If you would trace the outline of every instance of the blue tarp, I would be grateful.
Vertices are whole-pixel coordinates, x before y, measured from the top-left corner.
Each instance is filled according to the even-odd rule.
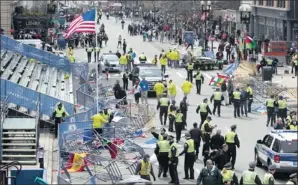
[[[192,31],[185,31],[184,34],[184,41],[189,44],[194,44],[194,32]]]
[[[233,73],[237,68],[239,64],[237,63],[239,62],[234,62],[236,63],[229,64],[224,70],[223,68],[223,73],[227,75],[229,75]]]
[[[40,105],[39,109],[40,113],[46,115],[51,116],[54,110],[57,103],[60,102],[63,104],[67,112],[71,115],[73,114],[74,109],[74,105],[72,104],[47,95],[22,86],[6,80],[2,79],[1,80],[1,96],[7,96],[8,102],[8,103],[12,103],[26,108],[30,110],[31,111],[36,111],[37,109],[37,102],[40,102],[39,107]]]
[[[145,140],[145,144],[153,144],[157,143],[157,139],[154,137],[150,139],[146,141]]]
[[[51,53],[31,46],[17,41],[6,36],[1,35],[1,47],[8,50],[19,53],[29,58],[33,58],[34,59],[50,66],[52,66],[65,71],[70,72],[70,63],[68,59],[55,55]]]

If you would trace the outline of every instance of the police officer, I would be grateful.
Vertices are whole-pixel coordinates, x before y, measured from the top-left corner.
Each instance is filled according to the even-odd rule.
[[[155,182],[156,180],[152,166],[152,165],[149,160],[150,156],[147,154],[145,154],[142,160],[137,164],[136,168],[135,175],[140,175],[141,178],[146,180],[151,181],[150,177],[150,173],[151,174]]]
[[[147,60],[146,56],[144,55],[144,51],[139,57],[139,61],[142,62],[146,62]]]
[[[218,117],[219,116],[220,118],[221,109],[220,111],[221,106],[221,102],[225,99],[224,98],[219,88],[216,88],[216,90],[213,94],[210,99],[210,101],[211,103],[214,98],[213,110],[213,114],[214,116],[217,108]]]
[[[58,103],[56,106],[56,108],[52,115],[52,117],[55,121],[54,127],[55,131],[55,138],[57,138],[58,134],[58,129],[59,125],[62,121],[63,117],[69,116],[64,107],[62,103]]]
[[[160,107],[160,112],[159,116],[161,125],[165,125],[166,125],[167,118],[168,112],[168,108],[170,104],[170,100],[167,98],[167,94],[163,94],[163,97],[159,99],[157,107],[157,111]],[[163,120],[162,119],[164,115],[164,124],[163,124]]]
[[[175,125],[176,137],[176,141],[178,144],[181,138],[181,133],[184,126],[185,119],[184,118],[183,114],[181,112],[179,108],[177,111],[177,113],[175,119]]]
[[[167,139],[167,134],[163,135],[163,140],[157,142],[157,145],[154,152],[155,152],[156,156],[157,156],[160,167],[160,168],[159,172],[158,177],[160,177],[162,172],[163,172],[163,177],[167,177],[167,174],[169,161],[168,154],[169,156],[170,146],[169,141]]]
[[[287,116],[287,103],[283,98],[283,96],[279,96],[279,99],[277,103],[278,105],[278,115],[282,120],[283,125],[285,125],[285,121]]]
[[[263,183],[264,185],[266,184],[270,185],[274,185],[275,180],[273,174],[274,176],[274,174],[276,170],[276,166],[275,165],[271,165],[268,167],[268,171],[264,176]]]
[[[184,119],[183,131],[184,130],[186,130],[187,126],[187,119],[186,121],[187,117],[188,106],[189,104],[187,102],[187,97],[184,97],[182,101],[180,103],[180,110],[183,115]]]
[[[285,184],[290,185],[297,185],[298,184],[297,181],[297,173],[294,173],[290,175],[289,178],[290,178],[288,182]]]
[[[250,84],[247,84],[247,86],[246,90],[248,94],[248,111],[250,114],[251,110],[251,106],[253,102],[253,89],[252,89]]]
[[[192,83],[193,81],[193,72],[194,66],[192,62],[189,62],[187,66],[187,80]]]
[[[185,176],[183,179],[194,179],[194,171],[195,153],[194,141],[195,140],[191,139],[191,135],[188,133],[185,134],[186,141],[184,145],[184,150],[178,155],[181,156],[185,153],[185,162],[184,166]],[[190,174],[187,172],[190,171]]]
[[[168,113],[169,115],[169,127],[168,131],[170,132],[174,132],[174,128],[173,130],[174,124],[176,113],[177,107],[175,105],[176,101],[174,100],[172,100],[172,103],[169,107]]]
[[[208,101],[208,100],[206,97],[203,101],[203,103],[199,104],[196,110],[196,113],[200,112],[201,122],[199,127],[200,129],[202,125],[206,119],[208,115],[208,112],[211,116],[212,115],[211,111],[207,103]]]
[[[262,183],[258,175],[255,171],[256,163],[254,162],[250,162],[249,165],[249,169],[243,172],[241,176],[240,183],[240,185],[246,185],[251,184],[262,185]]]
[[[225,141],[228,146],[230,155],[231,162],[232,164],[232,168],[234,169],[236,158],[236,145],[239,149],[240,147],[240,142],[238,137],[235,131],[236,129],[236,125],[232,125],[231,127],[231,131],[228,132],[225,136]]]
[[[89,64],[91,61],[91,55],[93,51],[93,48],[91,47],[90,47],[86,48],[86,49],[88,61]]]
[[[237,176],[236,176],[234,171],[232,169],[232,165],[229,161],[229,163],[225,164],[223,170],[221,172],[223,183],[223,184],[228,185],[238,185],[238,180]]]
[[[197,72],[195,76],[194,75],[196,82],[197,94],[199,94],[200,96],[201,92],[201,84],[205,83],[204,82],[204,78],[200,70],[198,69],[197,68]]]
[[[95,61],[96,63],[98,59],[99,60],[100,47],[95,47],[94,50],[94,55]]]
[[[288,129],[295,131],[298,131],[297,122],[298,121],[294,120],[287,126],[287,130]]]
[[[233,92],[232,101],[233,101],[234,109],[234,117],[236,118],[237,116],[240,117],[240,109],[241,97],[241,93],[239,87],[237,87],[235,92]]]
[[[203,137],[204,144],[203,147],[203,151],[204,151],[208,150],[209,152],[210,146],[210,141],[211,137],[210,136],[212,132],[213,129],[217,127],[217,125],[212,126],[210,123],[212,119],[209,115],[206,120],[204,122],[201,128],[202,133]]]
[[[102,134],[103,132],[103,128],[102,130],[103,124],[107,122],[103,116],[103,111],[99,111],[99,113],[92,116],[91,119],[93,123],[92,124],[93,128],[95,132],[93,133]]]
[[[273,126],[274,115],[274,111],[276,104],[275,100],[274,99],[274,95],[270,95],[270,98],[266,100],[266,103],[265,104],[267,108],[267,126],[266,124],[267,128],[269,124],[271,121],[271,126]]]
[[[170,146],[169,157],[169,171],[171,179],[172,180],[168,183],[173,183],[177,185],[179,184],[179,179],[177,170],[178,162],[179,162],[178,159],[179,155],[178,150],[177,143],[174,142],[174,138],[173,136],[169,136],[168,138]]]
[[[201,131],[199,127],[198,129],[198,124],[195,122],[193,125],[193,127],[189,132],[191,136],[192,140],[193,139],[195,143],[195,148],[196,160],[198,159],[199,149],[202,136],[202,131]]]

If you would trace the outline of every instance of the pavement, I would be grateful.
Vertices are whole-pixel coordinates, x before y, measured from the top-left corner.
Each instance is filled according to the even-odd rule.
[[[248,169],[248,163],[254,161],[254,148],[257,140],[262,139],[271,129],[270,127],[266,127],[266,117],[267,116],[253,113],[248,115],[248,117],[236,118],[233,117],[233,107],[229,106],[223,106],[221,112],[221,117],[212,116],[213,120],[210,124],[217,125],[217,129],[221,129],[223,135],[229,131],[230,126],[236,124],[238,129],[236,131],[240,139],[240,147],[237,151],[237,156],[235,168],[236,175],[240,178],[242,172]],[[111,49],[114,53],[117,49],[117,42],[119,34],[120,35],[127,40],[128,48],[133,48],[137,55],[144,52],[148,59],[153,59],[155,54],[159,55],[162,49],[167,49],[172,46],[170,43],[161,43],[157,41],[149,42],[143,42],[142,36],[129,36],[127,29],[127,25],[129,24],[129,20],[126,21],[124,29],[122,31],[120,23],[116,23],[114,19],[103,20],[109,38],[108,45],[103,48],[101,52],[107,52]],[[194,87],[188,98],[189,104],[190,104],[187,119],[187,129],[190,130],[194,122],[200,122],[199,116],[195,111],[198,104],[202,102],[204,98],[210,98],[210,97],[214,91],[208,84],[209,80],[219,72],[219,70],[213,70],[211,71],[204,71],[203,74],[206,77],[205,82],[202,87],[202,95],[197,95]],[[167,69],[166,72],[177,86],[177,92],[176,101],[181,101],[183,97],[181,86],[187,75],[185,69]],[[182,184],[196,183],[196,180],[183,180],[184,174],[184,157],[179,157],[178,173],[181,185]],[[200,171],[204,166],[203,165],[201,154],[202,147],[200,147],[200,152],[199,159],[195,163],[195,178],[197,178]],[[74,53],[75,57],[83,61],[87,61],[87,55],[84,49],[75,49]],[[53,165],[53,169],[48,169],[49,173],[54,172],[51,176],[54,181],[47,180],[55,185],[56,179],[57,160],[55,158],[58,156],[53,156],[54,163]],[[109,81],[102,79],[103,84],[114,83],[115,79],[120,79],[120,74],[111,74],[111,78]],[[168,176],[167,178],[157,178],[157,181],[153,184],[162,184],[167,183],[171,180]],[[287,178],[288,177],[282,176],[276,178],[276,184],[281,184],[286,182]],[[266,171],[266,170],[262,168],[256,168],[256,171],[259,175],[262,180]],[[158,116],[156,116],[156,121],[157,125],[155,131],[159,131],[162,127],[159,122]],[[147,102],[151,105],[156,105],[156,98],[150,98]],[[153,149],[146,149],[146,151],[149,155],[153,155]],[[158,166],[154,164],[154,171],[157,177]],[[54,147],[57,147],[57,141],[53,142]],[[184,139],[178,144],[183,146]],[[131,88],[131,82],[128,87]]]

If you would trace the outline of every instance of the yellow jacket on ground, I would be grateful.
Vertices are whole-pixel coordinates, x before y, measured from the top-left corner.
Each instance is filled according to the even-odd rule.
[[[127,63],[127,59],[126,55],[122,55],[120,58],[120,64],[122,65],[126,65]]]
[[[177,94],[176,85],[172,82],[171,84],[170,82],[168,89],[169,95],[171,95],[172,96]]]
[[[190,81],[186,81],[182,84],[181,88],[184,93],[189,94],[193,86],[192,83],[188,82]]]
[[[154,85],[154,89],[153,89],[156,93],[156,95],[160,95],[164,93],[165,88],[164,84],[163,84],[159,82]]]

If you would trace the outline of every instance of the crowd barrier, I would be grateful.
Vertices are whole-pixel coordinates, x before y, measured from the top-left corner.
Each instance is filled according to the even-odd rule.
[[[227,75],[228,76],[232,74],[233,74],[234,70],[235,72],[236,70],[239,65],[239,63],[237,62],[230,64],[224,69],[223,68],[223,73]]]
[[[49,52],[36,48],[26,44],[24,44],[8,37],[3,35],[1,35],[1,47],[2,49],[6,49],[11,51],[16,52],[29,58],[32,58],[43,63],[63,70],[69,72],[71,71],[70,61],[66,58],[61,57],[53,54]]]
[[[37,111],[37,104],[39,101],[39,108],[40,114],[46,115],[51,117],[57,103],[60,102],[63,104],[67,112],[71,115],[73,114],[74,109],[74,105],[56,98],[33,90],[14,83],[7,80],[1,79],[1,96],[6,96],[7,98],[8,103],[12,103],[22,107],[24,107],[31,111]]]
[[[76,96],[77,104],[83,106],[85,110],[86,109],[91,108],[94,103],[95,103],[95,99],[92,95],[91,97],[92,92],[92,88],[89,83],[85,83],[79,87],[76,91]]]

